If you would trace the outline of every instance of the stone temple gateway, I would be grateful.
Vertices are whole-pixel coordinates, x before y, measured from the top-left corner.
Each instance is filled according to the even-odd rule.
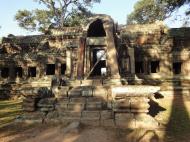
[[[169,29],[159,22],[147,25],[132,25],[120,26],[114,23],[113,19],[107,15],[96,15],[88,19],[87,23],[79,27],[66,27],[61,29],[51,28],[44,35],[24,36],[18,36],[10,35],[7,37],[3,38],[0,48],[0,97],[13,96],[19,95],[24,96],[23,105],[24,115],[21,117],[25,120],[52,121],[70,121],[77,120],[89,124],[112,126],[123,126],[128,128],[149,127],[159,127],[159,123],[151,116],[150,107],[150,101],[154,101],[154,95],[160,93],[170,91],[174,89],[181,89],[184,93],[188,92],[187,86],[189,85],[190,73],[190,34],[189,36],[190,28],[183,28]]]

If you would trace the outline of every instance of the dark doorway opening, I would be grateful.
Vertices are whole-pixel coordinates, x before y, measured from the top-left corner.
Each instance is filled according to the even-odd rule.
[[[142,63],[142,61],[138,61],[136,62],[135,63],[135,73],[144,73],[143,61]]]
[[[65,75],[66,69],[66,64],[61,64],[61,75]]]
[[[160,65],[159,67],[160,62],[158,61],[151,61],[151,73],[158,73],[160,69]]]
[[[8,78],[9,76],[9,68],[7,67],[5,67],[1,69],[1,77],[4,78]]]
[[[102,20],[98,19],[92,23],[89,27],[88,33],[87,36],[90,37],[105,37],[106,35],[103,25],[103,24]]]
[[[47,64],[46,67],[46,75],[55,75],[55,64]]]
[[[173,64],[173,73],[176,74],[180,74],[181,72],[181,67],[182,63],[180,62],[176,62],[174,63]]]
[[[28,77],[36,77],[36,67],[29,67],[28,70]]]
[[[91,69],[93,69],[92,74],[91,72],[91,76],[99,76],[106,75],[106,55],[105,50],[101,49],[93,49],[92,54],[92,62]]]
[[[15,77],[20,77],[21,79],[23,72],[22,67],[15,67]]]

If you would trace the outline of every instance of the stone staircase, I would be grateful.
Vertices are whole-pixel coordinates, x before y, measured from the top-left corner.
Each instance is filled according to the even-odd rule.
[[[97,123],[96,125],[101,122],[100,120],[108,119],[112,119],[113,121],[113,111],[109,109],[108,104],[108,99],[107,88],[106,88],[102,86],[78,86],[73,88],[67,87],[61,87],[58,89],[62,90],[57,97],[57,103],[55,107],[57,108],[54,108],[58,111],[60,119],[65,120],[78,120],[82,122],[83,123]]]

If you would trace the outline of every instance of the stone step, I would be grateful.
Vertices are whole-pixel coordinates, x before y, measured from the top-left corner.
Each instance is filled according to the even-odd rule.
[[[93,120],[94,119],[95,120],[99,120],[100,118],[100,111],[92,111],[84,110],[86,111],[82,111],[82,114],[81,119],[90,120],[88,119]]]
[[[68,97],[81,97],[82,96],[81,91],[82,90],[75,89],[71,89],[73,90],[69,90],[68,95]]]
[[[62,111],[64,112],[59,112],[59,117],[60,115],[61,119],[80,119],[82,114],[81,112],[71,111]]]
[[[85,104],[83,103],[75,103],[77,102],[74,103],[70,102],[69,104],[68,102],[67,109],[67,110],[71,110],[76,112],[80,112],[84,110],[85,108]]]

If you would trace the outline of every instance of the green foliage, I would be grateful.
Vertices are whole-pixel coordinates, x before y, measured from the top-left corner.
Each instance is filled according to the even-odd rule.
[[[87,9],[90,7],[95,3],[99,3],[101,1],[99,0],[33,0],[36,2],[45,6],[47,8],[45,9],[36,9],[31,11],[25,10],[19,10],[15,16],[15,20],[18,22],[19,26],[27,30],[33,31],[37,30],[43,32],[45,32],[50,25],[57,26],[55,27],[71,26],[75,26],[80,24],[80,23],[85,21],[86,17],[91,16],[91,12]]]
[[[172,13],[176,10],[182,6],[186,4],[190,4],[190,0],[139,0],[135,5],[134,7],[134,11],[129,15],[127,20],[128,24],[141,23],[139,24],[152,23],[158,20],[162,21],[171,16]],[[188,15],[190,9],[185,13]]]

